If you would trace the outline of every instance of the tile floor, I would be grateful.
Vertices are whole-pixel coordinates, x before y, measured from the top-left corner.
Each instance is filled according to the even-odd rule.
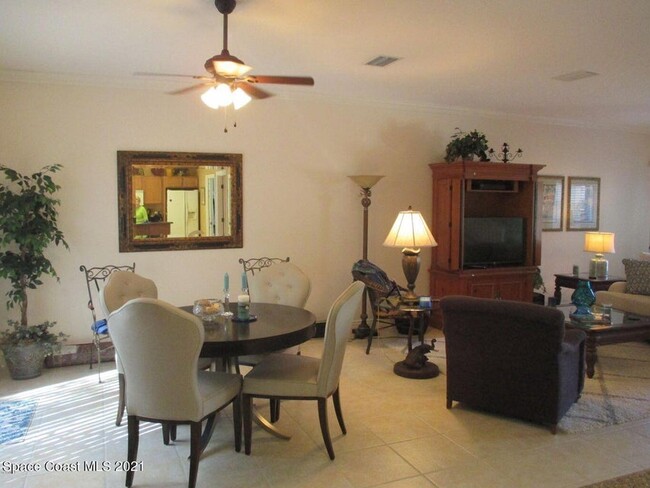
[[[332,410],[330,423],[337,459],[330,461],[322,445],[315,402],[284,402],[279,427],[292,435],[291,441],[280,440],[255,427],[251,457],[233,450],[231,411],[222,412],[213,437],[201,461],[198,482],[199,487],[299,487],[356,488],[381,486],[385,488],[536,487],[577,487],[650,467],[650,419],[577,434],[558,433],[555,437],[544,427],[473,411],[455,404],[452,410],[445,409],[444,359],[438,351],[431,359],[443,369],[440,377],[431,380],[408,380],[392,374],[393,363],[404,356],[396,345],[406,342],[404,337],[395,338],[394,329],[385,329],[368,356],[364,355],[365,341],[350,341],[341,381],[341,396],[348,434],[342,437]],[[95,372],[81,366],[45,370],[41,378],[17,382],[9,379],[6,368],[0,368],[0,398],[37,398],[39,405],[28,434],[20,443],[0,445],[0,485],[7,488],[59,487],[124,487],[124,473],[116,470],[126,457],[126,426],[114,426],[118,382],[111,362],[100,385]],[[181,426],[175,446],[163,446],[159,426],[144,423],[139,454],[143,470],[136,473],[134,486],[187,487],[188,431]],[[10,463],[40,462],[40,472],[7,473]],[[303,345],[303,354],[319,355],[322,339],[315,339]],[[62,471],[67,467],[81,467],[79,472]],[[430,333],[443,341],[439,330]],[[265,402],[259,405],[264,412]]]

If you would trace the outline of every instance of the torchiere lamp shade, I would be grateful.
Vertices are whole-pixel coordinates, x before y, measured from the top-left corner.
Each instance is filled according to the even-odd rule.
[[[413,211],[411,207],[406,211],[401,211],[398,216],[383,244],[388,247],[402,247],[403,256],[402,263],[403,270],[408,284],[408,292],[404,298],[408,301],[415,301],[417,297],[414,292],[415,284],[419,271],[420,263],[419,251],[421,247],[435,247],[437,244],[424,219],[419,211]]]
[[[384,177],[384,175],[353,175],[348,177],[351,179],[358,185],[363,189],[369,189],[373,187],[376,183]]]

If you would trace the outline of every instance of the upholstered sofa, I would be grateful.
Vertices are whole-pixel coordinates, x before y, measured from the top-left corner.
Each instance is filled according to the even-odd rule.
[[[559,421],[580,396],[584,383],[584,349],[586,334],[578,329],[566,329],[564,314],[558,309],[529,303],[458,296],[448,296],[441,299],[447,364],[447,408],[451,408],[453,400],[471,407],[547,425],[555,432]]]
[[[596,303],[601,305],[604,304],[611,304],[614,308],[628,312],[641,315],[650,316],[650,260],[643,256],[649,253],[643,253],[641,260],[624,259],[623,263],[625,267],[626,281],[617,282],[612,284],[607,291],[600,291],[596,292]]]

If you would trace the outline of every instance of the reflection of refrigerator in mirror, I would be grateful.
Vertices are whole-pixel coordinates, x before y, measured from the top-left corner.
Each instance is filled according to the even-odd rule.
[[[191,233],[199,230],[199,192],[197,189],[191,190],[174,190],[168,189],[166,194],[167,202],[167,221],[171,222],[169,237],[186,237]]]

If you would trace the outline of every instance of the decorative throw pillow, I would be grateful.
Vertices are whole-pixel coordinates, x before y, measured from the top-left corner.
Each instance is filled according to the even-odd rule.
[[[623,263],[625,270],[627,284],[626,285],[626,293],[645,295],[650,295],[650,261],[642,261],[630,259],[623,259]]]

